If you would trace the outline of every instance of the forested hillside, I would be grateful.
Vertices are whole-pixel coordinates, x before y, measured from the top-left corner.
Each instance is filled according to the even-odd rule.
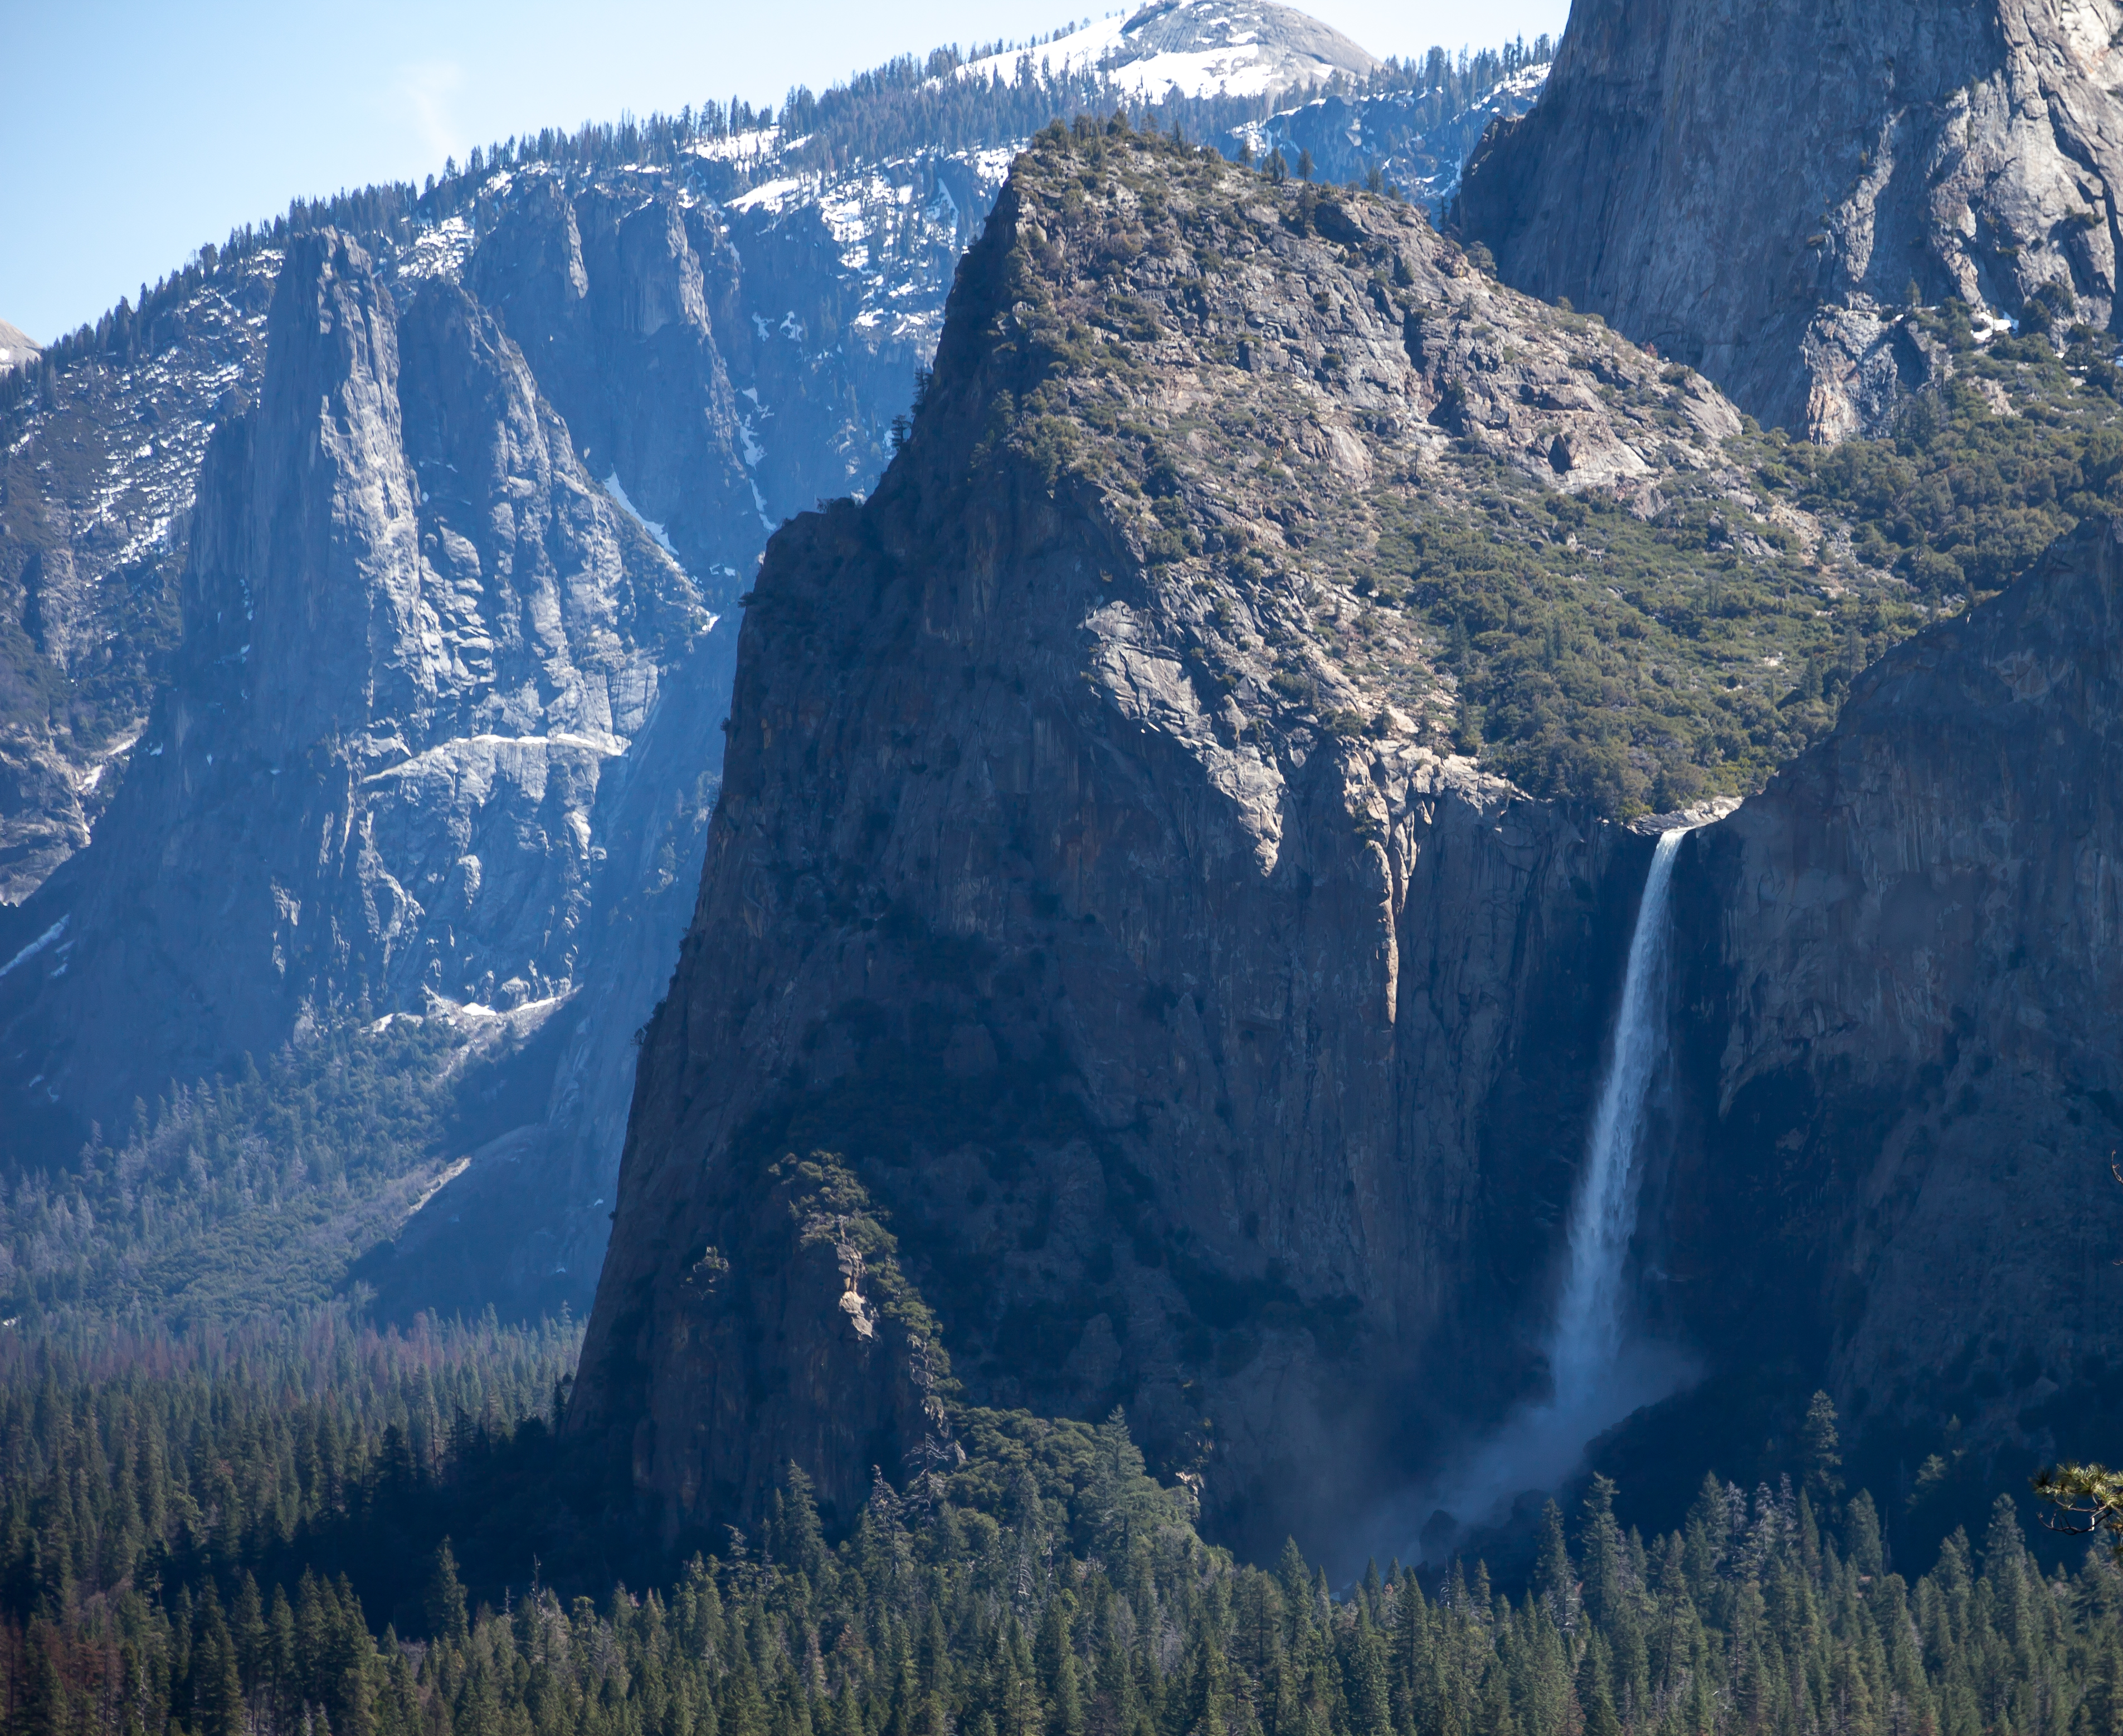
[[[967,1417],[965,1462],[916,1472],[902,1495],[880,1479],[851,1536],[827,1542],[800,1473],[786,1472],[757,1536],[729,1531],[684,1557],[640,1533],[612,1473],[561,1459],[546,1424],[573,1338],[479,1329],[381,1338],[324,1317],[297,1331],[189,1346],[103,1335],[43,1348],[0,1345],[0,1709],[21,1736],[115,1731],[225,1736],[593,1731],[679,1736],[1686,1736],[1761,1732],[2093,1736],[2123,1712],[2123,1574],[2101,1552],[2046,1572],[2002,1496],[1977,1546],[1958,1529],[1921,1562],[1891,1560],[1872,1496],[1840,1490],[1832,1416],[1817,1400],[1807,1455],[1754,1493],[1710,1477],[1679,1531],[1645,1539],[1616,1518],[1613,1484],[1596,1479],[1568,1527],[1554,1504],[1525,1518],[1532,1570],[1507,1586],[1477,1561],[1379,1570],[1337,1589],[1291,1545],[1272,1570],[1240,1565],[1195,1536],[1188,1492],[1152,1481],[1118,1416],[1096,1429],[993,1412]]]

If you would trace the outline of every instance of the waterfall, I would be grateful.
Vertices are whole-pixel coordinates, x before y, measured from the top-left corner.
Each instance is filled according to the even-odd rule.
[[[1630,948],[1612,1046],[1570,1223],[1569,1261],[1549,1346],[1557,1408],[1582,1407],[1615,1372],[1623,1349],[1624,1266],[1636,1224],[1644,1107],[1653,1074],[1663,1053],[1669,897],[1675,859],[1687,828],[1675,828],[1660,835],[1645,885]]]
[[[1514,1412],[1490,1439],[1470,1447],[1462,1468],[1416,1504],[1436,1513],[1410,1550],[1418,1558],[1438,1559],[1470,1528],[1502,1519],[1516,1496],[1529,1490],[1552,1490],[1577,1469],[1590,1442],[1637,1410],[1676,1391],[1693,1373],[1688,1360],[1672,1347],[1632,1338],[1627,1331],[1625,1277],[1628,1252],[1636,1227],[1646,1107],[1665,1047],[1670,891],[1676,854],[1689,827],[1666,831],[1658,840],[1640,902],[1607,1062],[1569,1222],[1567,1263],[1548,1345],[1553,1387],[1549,1397]]]

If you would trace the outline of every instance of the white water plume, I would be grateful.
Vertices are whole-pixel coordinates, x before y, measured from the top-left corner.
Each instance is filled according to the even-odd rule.
[[[1575,1470],[1591,1441],[1635,1411],[1675,1392],[1692,1372],[1685,1358],[1671,1347],[1631,1340],[1627,1331],[1625,1279],[1628,1252],[1636,1228],[1646,1107],[1664,1051],[1671,882],[1679,845],[1690,827],[1664,831],[1653,854],[1631,943],[1613,1040],[1570,1220],[1567,1266],[1548,1347],[1553,1389],[1547,1399],[1514,1413],[1424,1504],[1450,1516],[1452,1536],[1501,1518],[1521,1492],[1553,1490]]]

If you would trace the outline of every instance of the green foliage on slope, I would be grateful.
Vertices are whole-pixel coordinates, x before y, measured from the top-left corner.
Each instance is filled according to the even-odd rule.
[[[1851,673],[1920,620],[1897,587],[1876,579],[1825,592],[1788,532],[1751,517],[1706,484],[1646,518],[1610,497],[1544,490],[1497,466],[1474,489],[1471,507],[1414,513],[1380,550],[1397,568],[1381,588],[1420,622],[1460,698],[1453,740],[1538,796],[1583,803],[1609,817],[1675,809],[1710,794],[1744,793],[1815,737],[1828,719],[1779,704],[1795,669],[1819,663]]]
[[[1905,404],[1893,435],[1820,448],[1750,430],[1727,450],[1736,474],[1661,483],[1661,510],[1649,516],[1594,492],[1574,497],[1538,487],[1500,466],[1469,484],[1470,508],[1416,513],[1397,541],[1380,540],[1393,569],[1380,588],[1425,622],[1461,695],[1455,738],[1536,795],[1582,802],[1610,816],[1672,809],[1709,794],[1745,795],[1831,728],[1852,678],[1896,642],[2000,590],[2086,514],[2123,510],[2123,377],[2083,335],[2063,353],[2041,335],[1975,345],[1957,310],[1919,318],[1957,344],[1952,378]]]
[[[1892,438],[1854,441],[1823,450],[1788,446],[1764,467],[1768,479],[1788,489],[1804,506],[1845,523],[1857,560],[1896,574],[1921,599],[1957,604],[1995,593],[2083,517],[2123,507],[2123,428],[2117,422],[2123,377],[2109,358],[2113,345],[2081,327],[2060,346],[2047,333],[2029,332],[1977,346],[1959,303],[1908,317],[1952,355],[1952,376],[1904,405]]]
[[[261,1069],[246,1061],[234,1076],[178,1088],[152,1111],[137,1105],[132,1133],[115,1146],[96,1140],[64,1172],[21,1171],[0,1194],[0,1313],[32,1326],[119,1318],[141,1327],[232,1326],[260,1313],[278,1315],[317,1306],[337,1290],[352,1260],[392,1232],[437,1177],[454,1106],[456,1041],[444,1022],[394,1019],[380,1029],[346,1021],[284,1050]]]
[[[1351,675],[1381,689],[1438,744],[1474,752],[1531,793],[1616,818],[1750,791],[1830,728],[1852,678],[1896,642],[1998,590],[2085,513],[2123,508],[2122,376],[2088,331],[1976,340],[1958,306],[1906,316],[1942,359],[1942,383],[1905,402],[1893,435],[1819,450],[1751,426],[1705,447],[1704,382],[1569,310],[1468,289],[1469,268],[1446,246],[1444,299],[1410,276],[1369,195],[1305,185],[1233,166],[1170,138],[1085,124],[1043,131],[1018,172],[1020,193],[1044,236],[1021,253],[1019,321],[1047,366],[1045,377],[993,414],[1042,475],[1077,475],[1140,517],[1152,563],[1248,601],[1263,619],[1305,597],[1297,634],[1317,639]],[[1504,456],[1469,423],[1468,396],[1544,345],[1566,353],[1577,400],[1596,407],[1651,467],[1629,484],[1586,483]],[[1341,400],[1359,434],[1374,409],[1332,339],[1337,310],[1354,297],[1407,323],[1411,352],[1446,355],[1446,395],[1429,419],[1459,435],[1439,459],[1418,459],[1404,431],[1380,437],[1366,480],[1306,431],[1319,405]],[[1238,356],[1247,329],[1293,348],[1288,362],[1264,367]],[[1319,722],[1351,734],[1378,721],[1320,704]],[[1301,703],[1312,686],[1293,665],[1277,690]],[[1324,349],[1305,349],[1314,309]]]

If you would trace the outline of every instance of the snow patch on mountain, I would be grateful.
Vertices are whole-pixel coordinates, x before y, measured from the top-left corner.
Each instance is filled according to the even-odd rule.
[[[1159,0],[1127,16],[1107,17],[1046,42],[982,57],[958,68],[958,77],[1013,83],[1024,75],[1056,77],[1103,75],[1147,101],[1169,97],[1258,96],[1343,78],[1360,79],[1377,68],[1379,63],[1356,43],[1304,13],[1262,0]]]
[[[666,524],[649,521],[635,507],[615,471],[606,476],[602,486],[616,504],[675,562],[679,562],[678,554],[668,538]]]

